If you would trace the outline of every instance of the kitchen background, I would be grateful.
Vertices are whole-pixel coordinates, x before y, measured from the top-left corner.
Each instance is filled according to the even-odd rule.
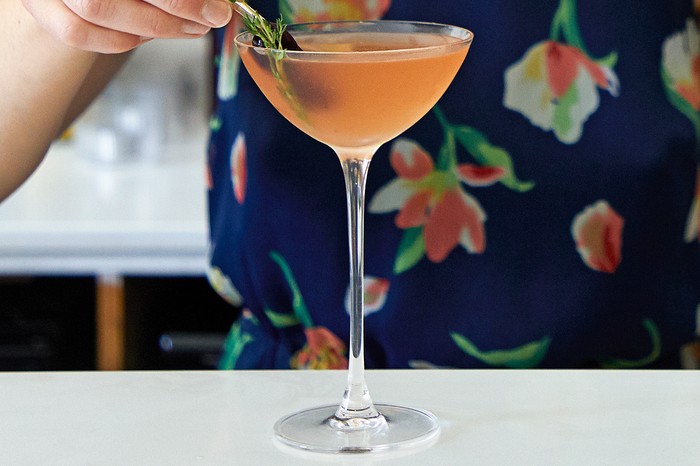
[[[209,39],[153,41],[141,47],[105,92],[51,149],[39,169],[18,191],[0,205],[0,370],[206,369],[215,367],[225,334],[238,312],[212,291],[205,277],[207,246],[205,167],[207,130],[212,100],[212,46]]]

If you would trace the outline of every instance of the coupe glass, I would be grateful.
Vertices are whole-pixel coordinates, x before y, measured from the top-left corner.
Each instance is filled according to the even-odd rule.
[[[253,37],[248,31],[237,35],[235,42],[244,65],[265,96],[282,115],[302,131],[333,149],[341,162],[346,184],[350,263],[350,333],[347,384],[340,405],[316,407],[284,417],[274,425],[276,438],[287,445],[318,452],[350,452],[381,451],[430,443],[439,436],[439,422],[431,413],[418,409],[390,404],[374,404],[370,397],[364,375],[363,333],[364,223],[365,184],[370,161],[379,147],[408,129],[434,106],[451,83],[465,58],[474,35],[464,28],[433,23],[393,21],[345,21],[289,25],[288,29],[303,51],[275,50],[252,46]]]

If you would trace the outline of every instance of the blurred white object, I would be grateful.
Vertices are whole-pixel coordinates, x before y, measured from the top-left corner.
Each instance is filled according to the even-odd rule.
[[[180,39],[152,41],[138,48],[129,61],[103,93],[81,117],[75,126],[75,143],[79,152],[87,158],[107,162],[138,160],[156,161],[168,156],[164,151],[165,141],[176,142],[198,133],[207,125],[211,100],[211,46],[209,38],[190,40]]]

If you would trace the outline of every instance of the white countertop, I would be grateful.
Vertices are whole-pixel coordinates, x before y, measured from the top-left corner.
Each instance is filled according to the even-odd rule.
[[[0,274],[89,274],[106,275],[147,274],[157,275],[204,274],[206,263],[207,231],[205,172],[207,129],[203,127],[190,137],[164,146],[163,157],[157,161],[126,161],[110,163],[93,160],[81,155],[71,143],[55,143],[39,168],[21,188],[0,205]]]
[[[402,371],[368,371],[367,379],[375,401],[393,402],[430,410],[440,418],[443,431],[436,445],[404,456],[355,454],[334,456],[290,452],[272,441],[272,426],[279,417],[296,410],[339,401],[346,377],[344,371],[136,372],[34,373],[0,374],[0,464],[7,465],[300,465],[304,464],[499,465],[508,464],[567,465],[697,465],[700,460],[700,373],[688,371],[509,371],[408,370]]]

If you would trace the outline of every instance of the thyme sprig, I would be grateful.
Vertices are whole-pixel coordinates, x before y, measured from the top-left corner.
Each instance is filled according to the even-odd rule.
[[[281,16],[273,23],[264,18],[259,12],[251,7],[246,2],[238,1],[233,2],[235,10],[242,16],[246,30],[261,40],[264,47],[276,50],[285,50],[284,41],[286,26],[281,17]]]
[[[286,25],[280,16],[275,23],[271,23],[267,20],[257,11],[251,7],[244,1],[236,1],[230,0],[233,4],[234,10],[242,16],[244,25],[247,31],[253,35],[253,46],[260,46],[255,42],[262,42],[261,46],[266,47],[271,71],[277,83],[277,87],[281,95],[283,95],[297,114],[302,120],[306,120],[306,115],[286,75],[283,61],[287,50],[301,51],[302,50],[291,35],[286,30]]]

